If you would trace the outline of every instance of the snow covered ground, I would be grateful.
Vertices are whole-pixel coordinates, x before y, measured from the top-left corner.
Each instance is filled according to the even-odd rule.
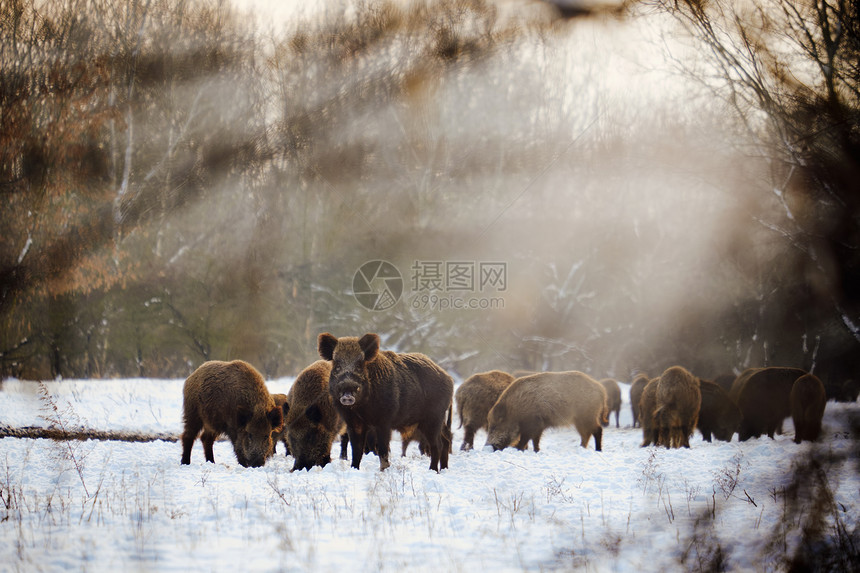
[[[376,456],[365,456],[359,472],[338,459],[323,469],[290,473],[291,461],[280,451],[263,469],[239,467],[228,442],[215,443],[216,465],[204,463],[201,444],[197,441],[190,466],[180,467],[181,446],[173,441],[130,443],[115,441],[56,442],[44,439],[0,438],[0,571],[235,571],[545,571],[549,570],[648,571],[694,569],[721,550],[730,570],[777,570],[798,541],[800,518],[788,519],[785,491],[795,459],[813,446],[794,444],[791,420],[786,421],[784,435],[738,443],[704,443],[697,432],[690,451],[640,448],[641,430],[633,429],[626,384],[622,386],[624,400],[620,430],[612,425],[604,431],[604,452],[581,448],[575,429],[548,430],[541,442],[542,451],[459,452],[462,430],[455,430],[455,447],[448,470],[435,474],[414,443],[405,459],[392,456],[392,467],[380,473]],[[7,380],[0,385],[0,426],[48,426],[47,418],[73,426],[150,433],[181,433],[181,380],[48,381],[49,400],[40,394],[38,383]],[[829,403],[825,415],[825,436],[818,448],[850,457],[826,471],[836,508],[827,523],[842,522],[850,532],[857,526],[860,484],[855,445],[849,438],[843,420],[860,405]],[[291,379],[270,381],[270,390],[286,392]],[[481,446],[487,434],[479,431],[475,446]],[[391,452],[401,450],[395,439]]]

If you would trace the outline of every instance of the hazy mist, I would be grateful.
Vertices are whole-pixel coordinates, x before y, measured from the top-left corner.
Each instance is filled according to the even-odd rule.
[[[786,307],[785,293],[829,283],[825,265],[811,265],[786,231],[804,209],[774,190],[774,168],[748,130],[701,79],[682,72],[702,65],[689,42],[679,42],[674,22],[646,8],[608,9],[566,19],[551,5],[534,2],[329,3],[315,11],[287,3],[267,18],[265,2],[244,3],[236,13],[224,5],[164,1],[121,7],[86,1],[78,23],[107,19],[115,26],[77,52],[73,42],[44,48],[44,58],[77,53],[60,70],[94,69],[92,83],[72,89],[64,121],[82,134],[90,112],[108,114],[88,130],[98,169],[73,181],[48,170],[41,195],[24,189],[3,224],[9,228],[3,263],[26,265],[34,239],[48,253],[66,228],[89,227],[87,213],[106,205],[117,224],[46,271],[35,268],[27,285],[12,288],[4,306],[4,373],[25,376],[184,375],[203,359],[244,358],[271,376],[296,373],[316,355],[316,334],[355,335],[377,331],[388,348],[426,353],[461,377],[483,369],[575,369],[625,380],[638,368],[655,374],[678,362],[706,377],[772,363],[814,368],[824,338],[838,356],[845,342],[828,342],[839,313],[814,322]],[[416,273],[428,263],[504,264],[505,287],[423,290]],[[355,271],[372,259],[391,262],[403,277],[403,290],[398,303],[386,310],[366,310],[352,294]],[[470,310],[441,308],[442,299],[494,306]],[[7,40],[2,63],[10,71],[18,49]],[[50,112],[35,88],[26,107]],[[25,160],[8,159],[6,171],[26,174]],[[62,167],[74,175],[83,169],[77,163]]]

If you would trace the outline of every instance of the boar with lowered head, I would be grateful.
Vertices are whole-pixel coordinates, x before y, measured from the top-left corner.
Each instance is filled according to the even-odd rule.
[[[607,415],[607,394],[603,386],[584,373],[571,371],[567,372],[545,372],[517,379],[504,390],[488,415],[488,436],[485,448],[491,447],[495,451],[512,445],[524,451],[531,439],[535,451],[539,451],[539,442],[545,428],[574,425],[580,435],[582,447],[587,447],[590,437],[594,436],[596,450],[601,451],[603,424]]]
[[[708,380],[699,379],[701,395],[701,405],[697,423],[697,427],[701,433],[704,441],[711,442],[712,436],[719,440],[730,442],[734,434],[738,430],[741,420],[740,410],[721,386]]]
[[[470,451],[473,447],[474,437],[477,429],[486,429],[488,424],[487,419],[489,411],[496,402],[501,394],[515,379],[511,374],[497,370],[472,375],[458,388],[455,394],[455,399],[460,419],[460,425],[465,428],[464,439],[460,449]]]
[[[283,424],[283,410],[276,405],[265,384],[261,374],[251,365],[240,360],[230,362],[212,361],[204,363],[186,379],[183,390],[184,431],[181,438],[183,449],[181,464],[189,464],[193,444],[200,433],[206,461],[214,463],[213,444],[219,435],[226,434],[232,443],[237,460],[244,467],[261,467],[274,453],[272,434],[280,430]]]
[[[451,437],[445,433],[447,415],[453,399],[453,380],[446,372],[425,355],[417,353],[399,353],[379,350],[380,340],[377,334],[369,333],[361,337],[343,337],[339,339],[328,333],[321,333],[317,341],[320,357],[333,363],[328,387],[336,408],[346,424],[352,453],[352,467],[358,469],[364,452],[367,433],[371,430],[375,431],[377,439],[377,454],[380,459],[380,471],[388,468],[391,430],[409,431],[413,425],[427,441],[431,460],[430,469],[437,471],[447,468]]]
[[[331,452],[334,441],[345,429],[345,425],[336,410],[329,392],[329,380],[331,369],[331,363],[320,360],[310,365],[299,374],[290,389],[287,398],[287,410],[285,418],[285,431],[290,453],[295,460],[292,470],[309,469],[315,466],[325,467],[331,460]],[[341,457],[346,459],[346,450],[342,444]]]

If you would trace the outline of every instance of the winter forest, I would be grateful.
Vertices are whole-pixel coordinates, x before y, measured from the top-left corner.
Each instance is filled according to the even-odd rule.
[[[457,377],[486,369],[576,370],[626,380],[637,370],[655,373],[679,363],[706,378],[751,366],[796,366],[816,373],[834,391],[856,374],[860,352],[860,67],[860,30],[856,2],[650,0],[597,4],[464,0],[421,2],[336,2],[295,9],[286,18],[272,21],[243,4],[224,2],[70,0],[53,2],[7,1],[0,7],[0,193],[0,376],[23,378],[185,377],[205,359],[247,359],[268,377],[294,375],[316,358],[316,336],[327,330],[339,336],[379,332],[385,348],[426,353]],[[383,260],[400,275],[396,303],[381,311],[366,308],[357,293],[393,284],[364,263]]]

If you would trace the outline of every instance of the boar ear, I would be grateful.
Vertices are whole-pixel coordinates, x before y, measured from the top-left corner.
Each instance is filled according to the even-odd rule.
[[[367,333],[359,341],[359,345],[364,354],[365,361],[372,361],[376,356],[379,350],[380,340],[378,335],[374,333]]]
[[[267,418],[269,422],[273,428],[277,428],[282,427],[284,422],[283,413],[283,409],[276,406],[267,412]]]
[[[338,343],[338,339],[329,333],[321,333],[318,337],[318,351],[320,356],[325,360],[331,361],[333,358],[333,352]]]
[[[322,413],[319,407],[315,404],[312,404],[306,408],[305,413],[306,417],[314,424],[319,424],[322,419]]]
[[[254,414],[246,409],[239,409],[236,414],[238,427],[242,428],[245,427],[251,420]]]

